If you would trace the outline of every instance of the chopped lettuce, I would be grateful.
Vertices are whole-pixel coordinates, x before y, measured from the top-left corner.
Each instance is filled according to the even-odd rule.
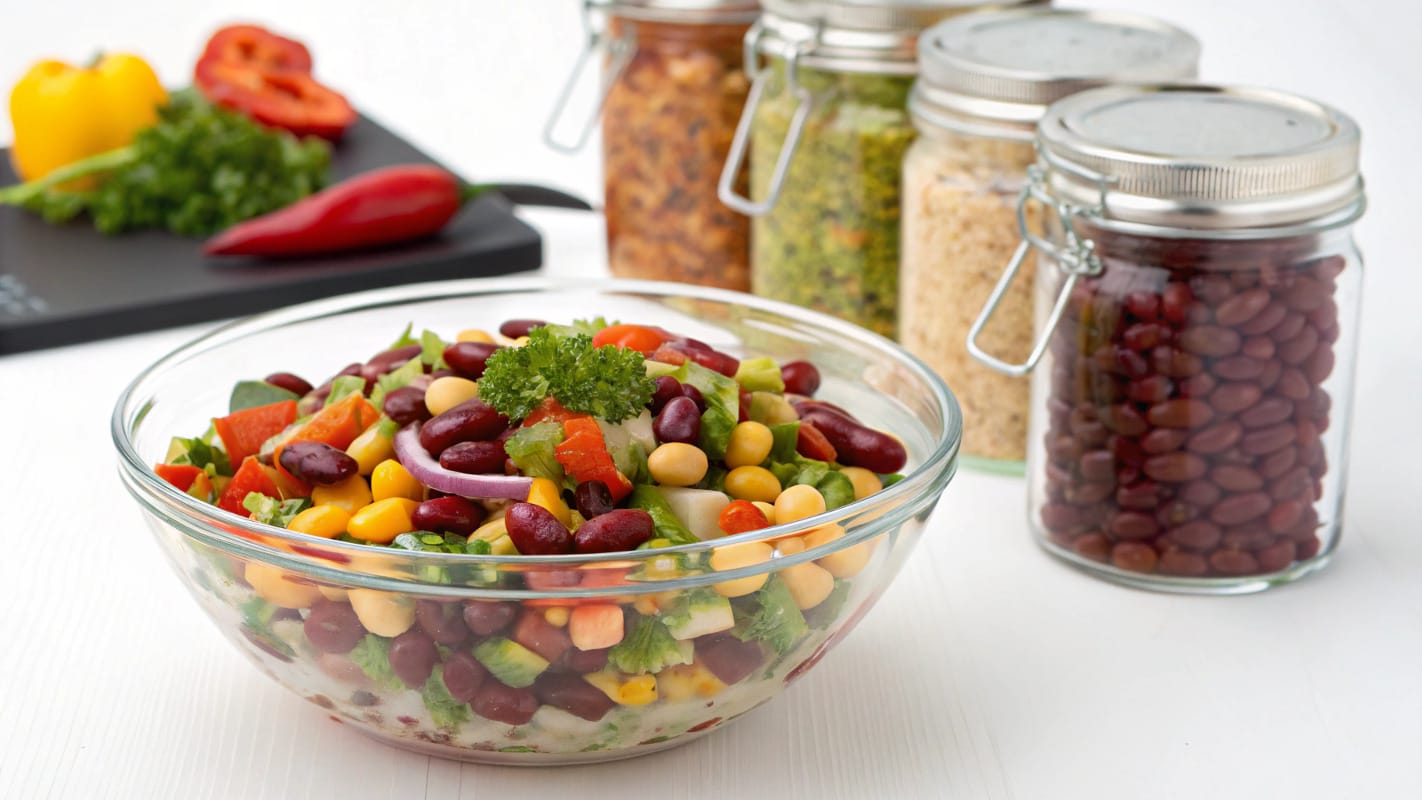
[[[407,324],[401,334],[387,349],[396,349],[419,343],[419,340],[412,335],[413,329],[413,322]]]
[[[773,359],[768,357],[758,357],[739,361],[735,379],[745,391],[753,392],[757,391],[783,393],[785,388],[783,378],[779,367]]]
[[[645,482],[650,478],[647,468],[647,455],[648,451],[643,443],[641,428],[645,427],[649,436],[651,429],[651,417],[649,412],[644,410],[641,415],[618,423],[610,423],[604,420],[596,420],[603,435],[605,445],[617,469],[634,484]]]
[[[616,322],[608,322],[604,317],[600,316],[590,320],[576,320],[566,325],[551,324],[544,326],[554,335],[560,338],[568,338],[583,334],[591,337]]]
[[[460,725],[470,719],[471,710],[468,704],[456,701],[450,694],[444,681],[442,665],[436,664],[422,691],[422,699],[436,725],[441,728],[457,730]]]
[[[211,445],[212,431],[207,436],[190,438],[175,437],[171,440],[165,463],[179,465],[192,465],[204,469],[211,476],[220,475],[231,476],[233,472],[228,455],[220,448]]]
[[[796,450],[800,422],[793,422],[770,426],[773,438],[771,453],[763,465],[779,479],[783,487],[802,484],[814,486],[825,499],[827,508],[832,510],[853,501],[855,496],[852,482],[830,463],[801,456]]]
[[[311,506],[311,501],[306,498],[294,498],[283,501],[258,492],[249,492],[242,501],[242,505],[249,513],[253,521],[285,528],[294,517]]]
[[[555,455],[555,448],[566,438],[561,423],[549,421],[522,428],[505,441],[505,452],[525,476],[548,478],[561,486],[565,481],[565,472]]]
[[[424,375],[424,364],[420,358],[411,358],[398,368],[378,377],[375,386],[370,395],[370,400],[377,408],[381,408],[384,397],[390,392],[409,385],[417,378]]]
[[[734,606],[736,622],[733,634],[744,641],[763,641],[782,655],[790,650],[810,630],[805,618],[797,606],[787,586],[777,577],[772,576],[762,588],[746,603]]]
[[[271,650],[289,658],[295,655],[291,646],[272,631],[271,625],[276,614],[280,608],[255,595],[241,606],[243,621],[242,627],[248,636]]]
[[[608,663],[625,673],[656,673],[669,666],[692,663],[693,646],[690,641],[681,642],[674,638],[664,623],[655,617],[640,617],[636,627],[619,643],[608,652]]]
[[[287,400],[295,400],[300,398],[297,394],[281,387],[262,381],[242,381],[235,384],[229,399],[229,413],[234,413],[241,410],[263,406]]]
[[[733,429],[739,420],[739,384],[734,380],[689,360],[668,374],[684,384],[690,384],[701,392],[707,407],[702,416],[700,437],[698,444],[711,460],[723,459]]]
[[[700,541],[677,517],[661,492],[656,486],[644,484],[636,486],[625,502],[627,507],[646,511],[653,519],[656,538],[665,540],[672,545],[690,544]]]
[[[379,687],[387,691],[397,691],[406,687],[394,671],[389,662],[389,646],[391,640],[372,634],[367,634],[349,654],[349,658],[362,670],[369,679]]]
[[[430,370],[448,368],[443,358],[443,352],[449,345],[432,331],[426,330],[422,332],[418,343],[423,347],[419,358],[423,364],[429,366]]]
[[[487,555],[491,553],[491,544],[481,539],[469,539],[451,532],[437,533],[425,531],[399,534],[390,544],[392,548],[412,551],[457,554]],[[497,569],[487,565],[447,566],[428,564],[418,566],[417,576],[423,583],[442,584],[489,585],[498,581]]]
[[[324,403],[327,407],[352,394],[364,394],[365,388],[365,379],[358,375],[344,375],[336,377],[332,382],[330,393]]]

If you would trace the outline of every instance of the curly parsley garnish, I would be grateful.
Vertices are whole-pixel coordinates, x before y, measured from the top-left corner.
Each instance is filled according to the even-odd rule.
[[[640,353],[611,345],[595,348],[588,334],[562,334],[546,326],[532,329],[525,346],[498,349],[489,359],[479,385],[479,397],[511,419],[523,419],[546,398],[553,397],[565,408],[611,422],[618,422],[639,415],[646,406],[655,390],[655,381],[646,375],[645,360]]]

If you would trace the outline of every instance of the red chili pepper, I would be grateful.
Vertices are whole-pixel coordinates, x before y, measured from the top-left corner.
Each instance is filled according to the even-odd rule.
[[[404,165],[379,169],[350,178],[290,206],[238,224],[208,241],[203,252],[218,255],[288,256],[320,254],[402,242],[435,234],[451,220],[463,204],[482,193],[486,187],[463,185],[452,173],[432,165]]]

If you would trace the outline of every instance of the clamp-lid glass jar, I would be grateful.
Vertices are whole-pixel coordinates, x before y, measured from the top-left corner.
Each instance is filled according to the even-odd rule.
[[[721,197],[728,205],[752,216],[752,290],[758,294],[828,312],[888,336],[895,335],[897,307],[900,171],[903,156],[916,134],[906,111],[909,90],[917,70],[916,45],[919,32],[946,17],[986,7],[1023,4],[1019,2],[984,3],[961,0],[883,0],[876,2],[841,0],[763,0],[765,12],[746,37],[746,67],[755,67],[752,87],[721,182]],[[749,144],[751,196],[736,191],[733,184]]]
[[[615,276],[683,282],[745,291],[749,289],[749,220],[722,204],[717,197],[718,181],[748,89],[742,62],[742,39],[760,11],[756,0],[587,0],[583,11],[590,39],[545,129],[545,140],[556,149],[573,152],[584,146],[597,117],[590,118],[571,143],[554,136],[573,88],[594,56],[601,55],[603,95],[597,113],[601,118],[609,269]]]
[[[1110,83],[1181,80],[1195,77],[1201,48],[1189,33],[1149,17],[1108,12],[1026,7],[954,17],[923,32],[918,47],[920,73],[909,98],[909,112],[919,135],[904,158],[898,335],[905,346],[932,366],[953,386],[964,412],[964,464],[1020,474],[1027,446],[1028,380],[999,373],[973,360],[964,346],[967,333],[1007,261],[1019,245],[1017,202],[1028,167],[1035,161],[1034,128],[1050,103],[1076,92]],[[1023,358],[1030,351],[1033,334],[1031,292],[1034,259],[1028,258],[1021,278],[1012,284],[983,340],[991,351]],[[1040,231],[1039,206],[1025,208],[1028,226]]]
[[[1018,375],[1043,358],[1033,377],[1029,462],[1030,525],[1048,551],[1099,576],[1146,588],[1199,593],[1252,592],[1308,574],[1323,564],[1338,542],[1362,267],[1350,230],[1366,205],[1358,168],[1359,130],[1351,119],[1330,107],[1278,91],[1204,86],[1116,87],[1086,91],[1055,103],[1038,126],[1039,157],[1022,203],[1042,202],[1049,225],[1045,238],[1023,229],[1024,241],[969,336],[975,356]],[[1039,252],[1037,307],[1041,338],[1025,364],[1006,364],[983,351],[973,341],[1031,248]]]

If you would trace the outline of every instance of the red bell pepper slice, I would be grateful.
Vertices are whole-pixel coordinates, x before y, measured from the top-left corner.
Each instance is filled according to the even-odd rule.
[[[319,411],[284,442],[305,441],[321,442],[342,450],[346,449],[358,436],[379,419],[381,413],[360,393],[352,393]]]
[[[244,517],[250,517],[250,512],[241,504],[249,492],[257,492],[273,497],[280,497],[279,490],[267,470],[255,457],[249,456],[243,460],[239,468],[220,496],[217,504],[220,508]]]
[[[295,421],[297,416],[297,404],[295,400],[286,400],[271,404],[242,410],[214,420],[214,425],[232,463],[238,463],[251,455],[258,453],[263,443],[281,432]]]
[[[206,44],[200,60],[209,58],[232,63],[246,64],[267,69],[311,73],[313,65],[312,57],[306,46],[299,41],[282,36],[259,26],[240,24],[223,27],[215,32]]]
[[[618,471],[612,458],[608,451],[600,428],[594,418],[583,416],[563,421],[565,440],[555,447],[555,458],[573,478],[579,482],[594,480],[603,482],[608,488],[614,503],[619,502],[631,492],[633,487],[628,478]]]
[[[570,419],[588,417],[586,415],[571,411],[562,406],[554,397],[547,397],[525,417],[521,424],[522,427],[528,427],[543,422],[555,422],[562,423]]]
[[[619,324],[608,326],[597,332],[593,337],[592,343],[596,348],[611,344],[620,348],[635,350],[645,355],[654,352],[663,344],[673,338],[670,334],[660,328],[631,324]]]
[[[357,120],[356,112],[344,96],[315,80],[308,72],[267,68],[256,63],[224,60],[218,55],[199,60],[194,72],[194,84],[209,101],[221,107],[239,112],[266,126],[287,130],[297,136],[315,136],[335,141]]]
[[[184,492],[189,490],[199,475],[205,474],[203,470],[197,466],[189,465],[157,464],[153,469],[157,475]]]

